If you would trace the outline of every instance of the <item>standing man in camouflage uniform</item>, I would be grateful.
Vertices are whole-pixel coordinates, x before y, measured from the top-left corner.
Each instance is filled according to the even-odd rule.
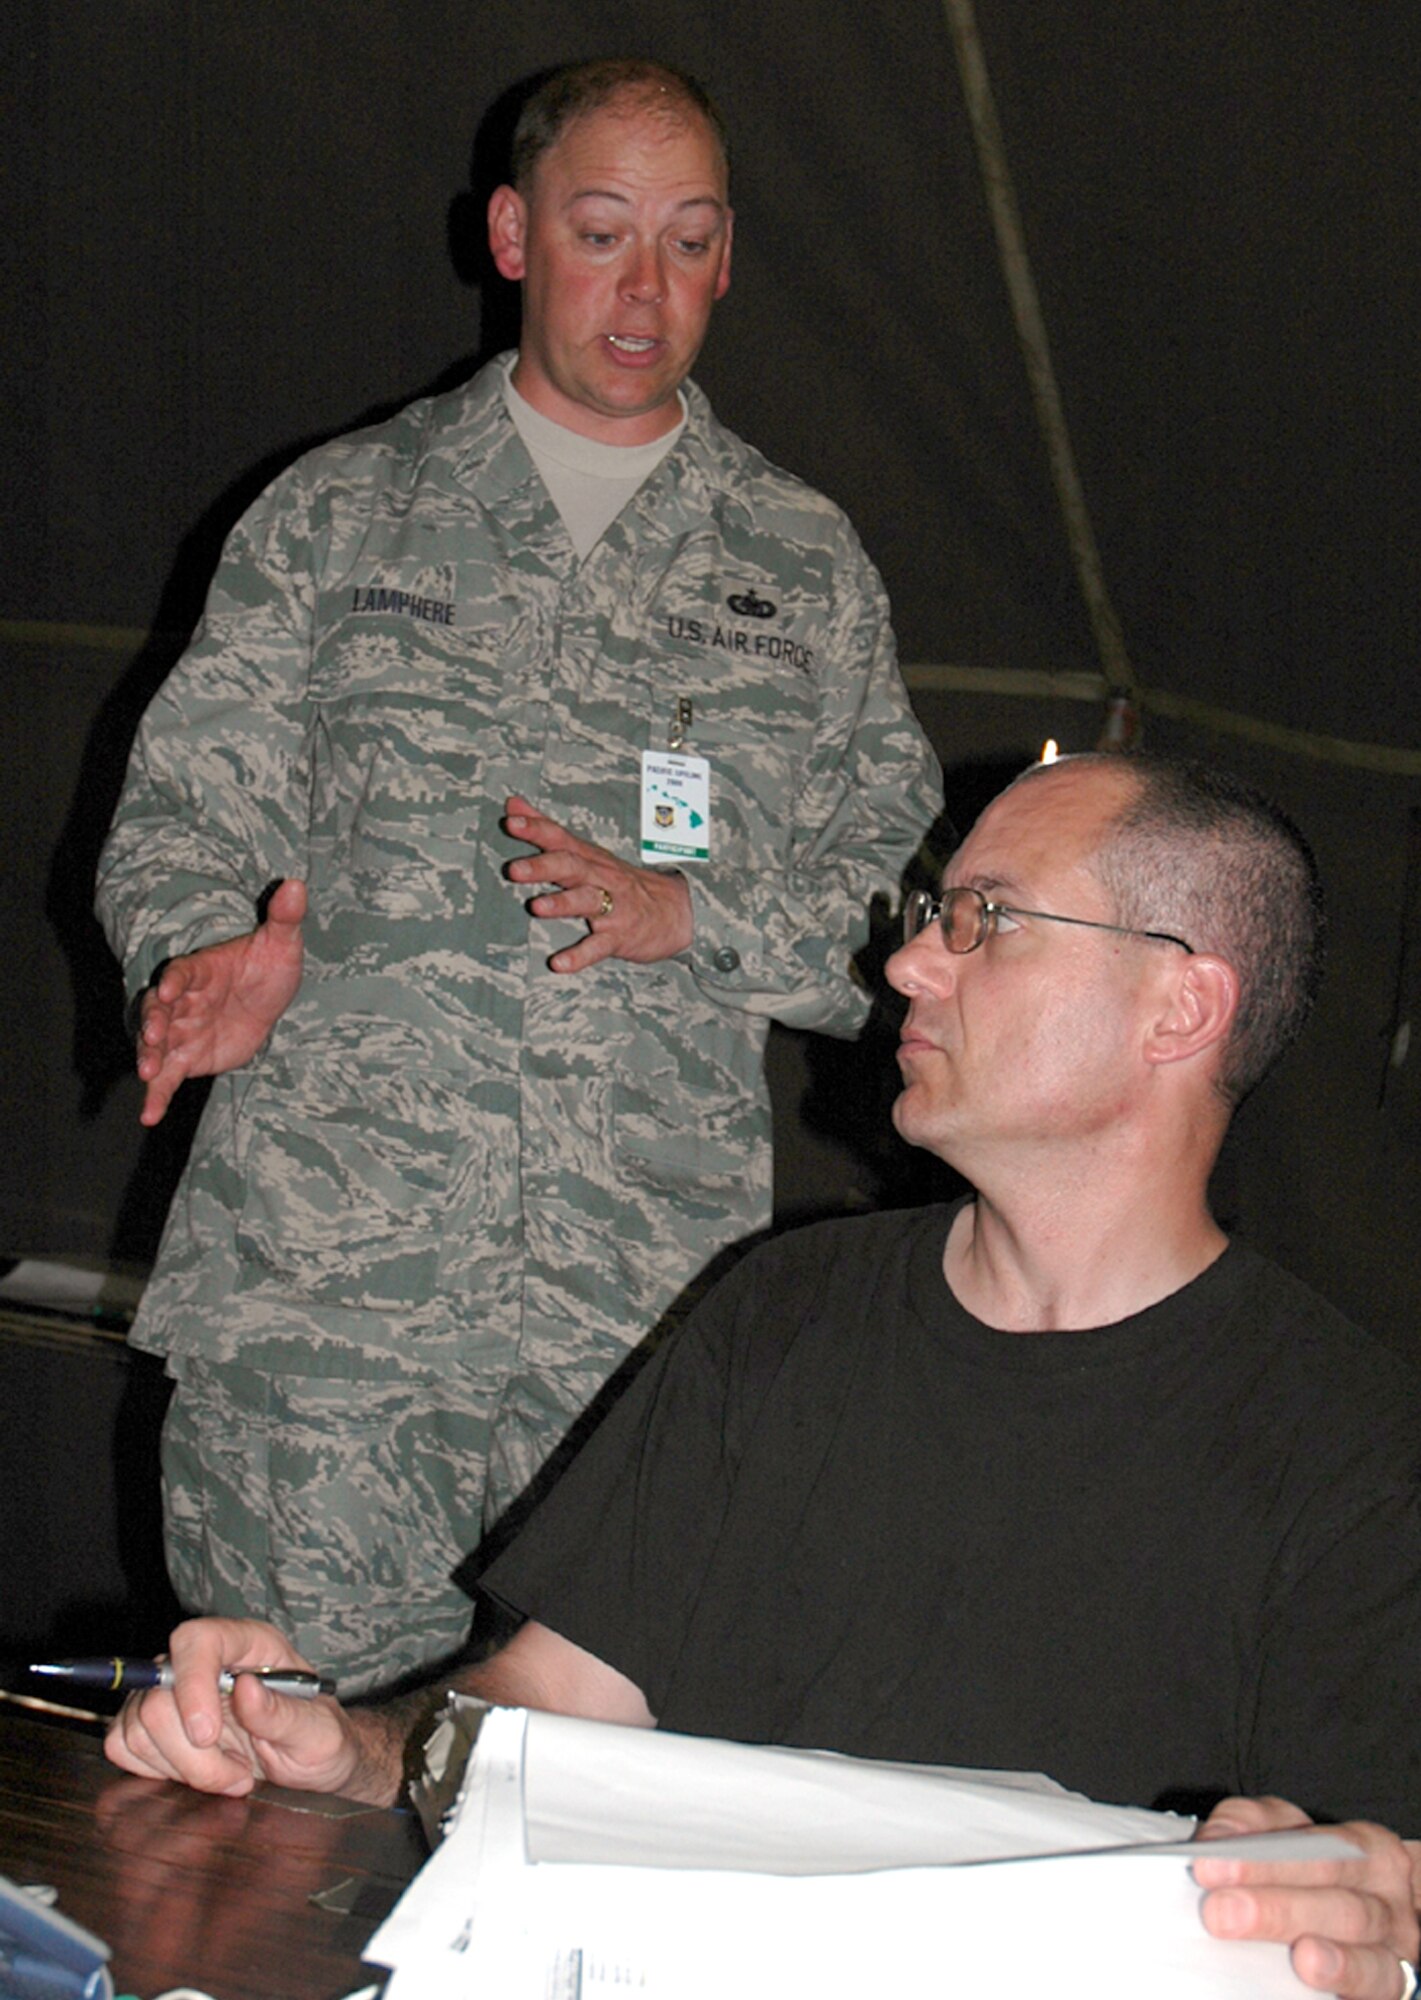
[[[165,1354],[177,1385],[162,1448],[169,1561],[177,1590],[194,1607],[271,1615],[353,1692],[458,1647],[471,1607],[449,1575],[637,1342],[677,1304],[716,1252],[769,1220],[772,1164],[762,1050],[770,1019],[852,1035],[868,1004],[849,973],[874,891],[892,888],[939,804],[937,765],[906,704],[879,580],[840,511],[723,429],[687,376],[728,278],[732,227],[722,127],[697,84],[652,64],[593,64],[562,73],[529,104],[488,219],[495,263],[524,293],[521,345],[459,389],[313,452],[278,480],[234,530],[193,645],[145,716],[100,872],[99,909],[142,1005],[138,1068],[152,1125],[187,1075],[217,1077],[133,1338]]]

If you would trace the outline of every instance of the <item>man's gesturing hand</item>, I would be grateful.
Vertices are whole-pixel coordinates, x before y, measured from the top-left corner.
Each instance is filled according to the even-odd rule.
[[[579,839],[519,796],[506,801],[506,827],[510,834],[529,843],[538,852],[508,863],[507,878],[516,883],[554,883],[558,887],[534,897],[529,908],[537,918],[584,919],[590,933],[578,943],[554,954],[548,963],[555,972],[573,973],[613,956],[637,963],[651,963],[688,950],[693,938],[693,918],[688,885],[679,873],[644,868],[625,862],[602,847]]]
[[[249,933],[171,960],[143,999],[136,1070],[147,1089],[139,1121],[149,1127],[161,1121],[176,1090],[187,1077],[221,1074],[244,1065],[256,1053],[300,987],[303,958],[302,924],[308,907],[305,883],[288,878],[272,893],[264,922]]]

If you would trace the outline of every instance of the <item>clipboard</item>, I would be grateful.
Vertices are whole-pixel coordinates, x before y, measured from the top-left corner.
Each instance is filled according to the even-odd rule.
[[[113,2000],[113,1984],[108,1968],[109,1947],[96,1937],[7,1878],[0,1876],[0,2000]]]

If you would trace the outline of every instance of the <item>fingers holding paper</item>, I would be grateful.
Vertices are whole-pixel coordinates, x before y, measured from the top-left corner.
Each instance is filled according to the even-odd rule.
[[[1405,1842],[1383,1828],[1362,1821],[1329,1828],[1362,1850],[1355,1860],[1255,1862],[1200,1856],[1193,1864],[1195,1879],[1205,1891],[1200,1912],[1206,1929],[1221,1938],[1270,1940],[1289,1944],[1294,1971],[1305,1985],[1345,2000],[1403,2000],[1410,1987],[1406,1969],[1417,1961],[1418,1943],[1414,1874],[1421,1871],[1421,1845]],[[1200,1830],[1200,1842],[1229,1835],[1309,1826],[1308,1815],[1279,1799],[1227,1799],[1220,1804]]]

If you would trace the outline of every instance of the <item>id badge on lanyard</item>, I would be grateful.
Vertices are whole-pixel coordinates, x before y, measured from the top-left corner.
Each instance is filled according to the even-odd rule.
[[[706,759],[686,752],[683,748],[692,719],[692,702],[687,696],[677,700],[666,751],[644,751],[641,755],[641,855],[643,862],[682,864],[710,859],[710,766]]]

